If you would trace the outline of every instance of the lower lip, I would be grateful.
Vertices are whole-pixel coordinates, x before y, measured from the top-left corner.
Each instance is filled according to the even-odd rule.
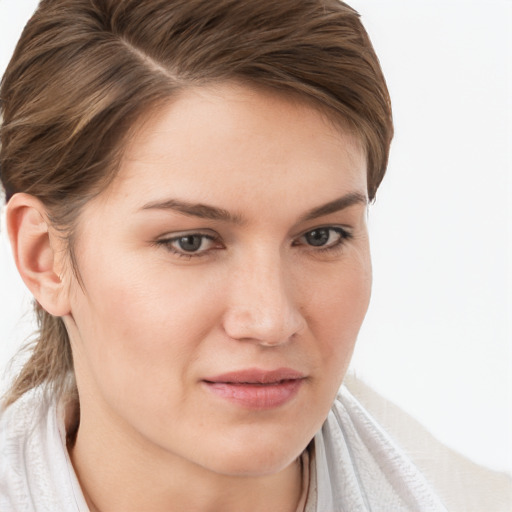
[[[246,408],[258,410],[263,410],[277,408],[289,402],[298,392],[303,382],[303,379],[291,379],[275,383],[263,384],[230,383],[220,382],[205,382],[205,384],[210,391],[216,395],[229,401]]]

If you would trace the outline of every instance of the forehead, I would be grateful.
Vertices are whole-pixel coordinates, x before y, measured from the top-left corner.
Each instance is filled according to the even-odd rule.
[[[111,186],[109,199],[121,197],[135,207],[151,200],[163,199],[167,196],[196,201],[213,202],[220,201],[222,207],[227,208],[242,194],[247,202],[252,199],[260,203],[274,204],[288,197],[303,201],[307,199],[307,190],[312,191],[319,201],[328,200],[337,195],[355,191],[366,194],[366,159],[362,146],[356,136],[332,122],[325,112],[310,103],[278,93],[237,85],[223,85],[214,87],[189,89],[145,116],[137,125],[125,148],[119,172]]]

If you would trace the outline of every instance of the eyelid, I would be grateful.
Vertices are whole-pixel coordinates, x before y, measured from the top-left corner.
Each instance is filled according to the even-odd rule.
[[[165,241],[176,240],[184,237],[191,236],[201,236],[212,239],[216,239],[220,238],[217,233],[208,229],[193,229],[191,230],[186,230],[167,233],[158,237],[156,241]]]
[[[199,251],[192,251],[188,252],[175,247],[172,245],[182,238],[197,236],[209,240],[214,244],[221,241],[220,236],[216,233],[209,230],[192,230],[190,231],[184,231],[171,233],[162,236],[155,240],[153,244],[154,245],[165,248],[168,252],[179,257],[184,257],[189,259],[207,256],[217,248],[212,247]]]
[[[353,228],[349,226],[345,225],[333,224],[324,224],[322,225],[314,226],[303,231],[298,234],[297,236],[293,237],[293,240],[296,240],[306,235],[307,234],[317,230],[328,229],[336,231],[340,233],[347,238],[351,238],[353,235]]]
[[[353,234],[352,229],[346,226],[334,225],[323,225],[314,227],[313,227],[305,231],[293,240],[292,246],[299,246],[305,248],[305,250],[315,254],[328,253],[334,254],[338,251],[342,250],[348,241],[353,238]],[[340,236],[337,240],[327,245],[322,245],[316,246],[299,241],[307,235],[318,230],[325,230],[334,231]]]

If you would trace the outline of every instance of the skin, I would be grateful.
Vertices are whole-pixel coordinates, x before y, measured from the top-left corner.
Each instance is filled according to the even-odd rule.
[[[86,205],[78,221],[76,251],[83,288],[74,279],[69,267],[61,269],[66,292],[59,295],[59,309],[70,334],[80,399],[80,427],[70,456],[92,511],[294,511],[301,491],[298,458],[324,422],[348,366],[358,332],[368,306],[371,286],[371,269],[366,220],[367,192],[365,155],[358,142],[311,105],[275,94],[235,84],[189,90],[145,119],[127,145],[120,171],[109,189]],[[305,375],[297,394],[282,406],[265,410],[250,410],[212,394],[202,381],[207,377],[246,368],[272,369],[289,367]],[[155,207],[170,200],[220,207],[228,218],[204,218],[171,208]],[[357,198],[341,209],[311,218],[313,210],[344,197]],[[176,236],[201,234],[199,251],[186,254]],[[326,228],[327,242],[321,246],[311,245],[311,230]]]

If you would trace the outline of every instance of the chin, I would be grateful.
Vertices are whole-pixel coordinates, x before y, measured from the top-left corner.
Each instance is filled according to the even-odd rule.
[[[230,476],[251,477],[267,476],[278,473],[292,464],[301,454],[308,445],[309,441],[294,445],[283,443],[284,436],[277,437],[270,443],[266,443],[255,436],[252,441],[242,444],[231,444],[223,450],[218,450],[204,461],[204,466],[217,473]],[[281,442],[276,442],[277,438]]]

